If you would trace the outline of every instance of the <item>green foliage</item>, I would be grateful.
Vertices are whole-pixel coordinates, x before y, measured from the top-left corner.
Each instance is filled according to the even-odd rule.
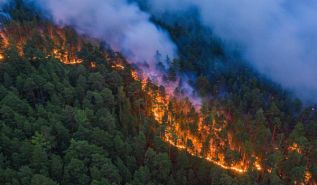
[[[179,48],[180,57],[176,60],[165,59],[171,64],[166,76],[166,80],[176,80],[177,74],[190,71],[198,76],[189,82],[203,98],[202,115],[207,115],[205,121],[206,127],[215,121],[217,129],[228,123],[227,127],[218,134],[228,144],[226,136],[231,132],[233,139],[233,145],[239,146],[239,152],[223,146],[226,161],[233,163],[242,158],[242,153],[249,157],[255,154],[262,159],[264,168],[271,169],[272,174],[250,172],[244,175],[238,176],[222,170],[203,160],[197,159],[162,142],[159,136],[165,134],[168,122],[167,115],[163,120],[163,124],[159,126],[148,114],[148,103],[146,95],[141,88],[140,82],[132,80],[128,64],[123,71],[116,71],[111,68],[111,63],[104,56],[117,56],[110,50],[104,51],[99,47],[86,43],[78,53],[70,53],[84,60],[82,64],[71,66],[63,64],[53,57],[46,56],[48,50],[52,50],[52,40],[43,39],[39,30],[34,29],[23,48],[16,47],[13,40],[9,47],[4,50],[5,61],[0,62],[0,184],[29,185],[88,185],[119,184],[146,185],[155,184],[277,184],[303,181],[305,170],[310,169],[313,173],[313,178],[317,180],[317,147],[316,132],[317,114],[309,108],[301,110],[301,103],[290,98],[288,94],[272,83],[264,79],[244,65],[241,61],[231,60],[224,50],[220,41],[214,37],[210,30],[206,30],[192,18],[186,18],[186,23],[171,25],[152,19],[168,29]],[[38,14],[25,5],[22,0],[16,0],[18,6],[10,9],[13,25],[27,30],[40,25],[44,28],[50,24],[40,20]],[[66,45],[70,46],[78,41],[79,37],[70,28],[64,28],[67,38]],[[182,122],[182,129],[188,129],[191,134],[200,135],[194,120],[193,123]],[[209,150],[210,146],[209,140],[215,136],[212,132],[203,143],[203,152]],[[287,147],[294,143],[300,147],[302,155],[295,151],[287,151]],[[225,117],[220,117],[214,109],[223,109],[226,113]],[[175,131],[169,130],[175,143],[179,139]],[[192,140],[186,140],[187,148],[192,149],[194,145]],[[91,61],[96,62],[96,68],[89,67]],[[153,83],[146,88],[158,89]],[[24,50],[23,58],[19,53],[19,49]],[[169,106],[174,114],[172,101]],[[163,61],[158,52],[157,57]],[[191,116],[196,117],[193,110]]]
[[[88,65],[67,66],[49,58],[41,57],[42,53],[32,47],[40,48],[41,41],[27,44],[24,49],[28,54],[22,57],[13,52],[7,51],[6,55],[13,55],[8,59],[0,64],[0,182],[4,184],[29,185],[79,185],[130,184],[134,185],[153,184],[176,184],[181,181],[186,183],[178,175],[185,175],[190,168],[185,169],[182,165],[174,166],[171,160],[171,155],[178,156],[178,151],[173,151],[158,137],[153,137],[153,133],[160,128],[157,123],[146,115],[146,106],[141,102],[146,102],[146,95],[142,92],[141,85],[130,77],[130,71],[126,70],[119,72],[115,71],[105,61],[99,62],[94,70]],[[88,58],[95,61],[100,59],[93,55]],[[186,157],[186,161],[192,159]],[[131,84],[135,84],[132,88]]]

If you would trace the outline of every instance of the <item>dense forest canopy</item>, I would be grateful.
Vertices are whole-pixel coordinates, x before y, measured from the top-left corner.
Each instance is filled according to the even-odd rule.
[[[186,184],[190,185],[207,184],[316,184],[317,176],[317,114],[314,107],[303,106],[299,100],[295,99],[280,87],[256,73],[237,57],[226,52],[222,45],[221,40],[214,36],[211,31],[199,23],[195,18],[179,18],[179,22],[170,23],[159,17],[152,17],[153,22],[168,30],[179,49],[179,57],[172,60],[168,70],[164,70],[164,80],[173,82],[179,74],[190,73],[195,76],[187,81],[203,101],[198,110],[189,97],[185,97],[181,88],[176,88],[172,95],[168,93],[169,87],[160,86],[143,75],[138,66],[132,65],[119,53],[114,51],[103,43],[84,35],[79,35],[70,27],[58,27],[20,0],[16,0],[14,6],[8,6],[6,10],[11,18],[3,20],[0,43],[0,184],[13,185],[58,185],[149,184]]]

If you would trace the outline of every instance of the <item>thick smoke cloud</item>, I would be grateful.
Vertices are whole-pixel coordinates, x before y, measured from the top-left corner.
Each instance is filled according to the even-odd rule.
[[[121,52],[127,58],[129,62],[136,64],[142,69],[145,75],[158,85],[164,85],[168,93],[173,93],[176,88],[181,85],[185,96],[192,98],[194,104],[199,104],[200,99],[193,96],[193,90],[182,77],[178,77],[177,82],[166,82],[163,78],[162,70],[158,70],[158,62],[161,62],[167,70],[170,60],[165,60],[167,57],[172,59],[177,57],[177,49],[175,45],[170,39],[168,33],[161,29],[150,21],[150,16],[148,13],[141,11],[136,3],[132,3],[127,0],[23,0],[27,3],[37,8],[45,15],[54,20],[54,22],[62,26],[66,25],[74,27],[79,33],[86,34],[90,36],[104,41],[109,44],[111,48]],[[157,60],[160,55],[161,60]]]
[[[155,55],[158,50],[162,56],[168,56],[172,58],[176,57],[176,47],[170,39],[167,33],[149,21],[149,15],[146,13],[141,11],[136,4],[129,3],[125,0],[24,0],[29,3],[32,3],[40,9],[45,14],[50,17],[58,24],[62,26],[65,25],[72,26],[79,32],[102,40],[108,43],[114,49],[121,52],[130,62],[137,63],[142,63],[147,62],[151,68],[147,72],[156,75],[155,66]]]
[[[1,9],[3,5],[7,3],[7,0],[0,0],[0,7]]]
[[[9,0],[0,0],[0,11],[2,11],[3,10],[5,5],[6,5],[11,1]]]
[[[5,10],[7,5],[12,1],[9,0],[0,0],[0,29],[4,28],[3,27],[3,23],[11,19],[10,15],[5,11],[7,10]]]
[[[184,75],[178,77],[176,81],[172,82],[168,82],[164,80],[164,75],[158,64],[162,64],[167,71],[170,61],[165,58],[173,59],[177,57],[177,47],[171,40],[167,32],[163,30],[150,21],[150,15],[140,9],[138,5],[128,0],[25,0],[23,1],[37,8],[41,13],[54,20],[54,22],[61,26],[72,26],[80,33],[85,34],[106,42],[114,49],[122,53],[130,62],[138,65],[142,70],[145,75],[158,85],[164,85],[167,93],[172,94],[176,88],[181,87],[184,96],[190,97],[195,106],[200,104],[200,99],[193,95],[194,91],[185,79]]]
[[[291,90],[300,98],[307,101],[317,103],[317,97],[317,21],[317,1],[311,0],[298,1],[294,0],[259,0],[255,1],[249,0],[191,0],[156,0],[148,1],[153,14],[157,14],[166,11],[170,11],[180,13],[189,7],[196,7],[200,12],[202,23],[213,29],[214,33],[226,41],[236,43],[242,48],[246,60],[252,64],[258,71],[287,88]]]

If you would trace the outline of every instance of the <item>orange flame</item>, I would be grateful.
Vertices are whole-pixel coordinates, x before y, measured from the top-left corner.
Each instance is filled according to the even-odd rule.
[[[226,162],[224,153],[220,152],[217,145],[225,146],[225,142],[221,141],[220,143],[215,141],[212,138],[209,143],[210,145],[207,151],[203,152],[203,143],[207,138],[211,131],[217,136],[221,132],[223,128],[217,127],[215,121],[212,122],[212,127],[211,128],[203,124],[203,119],[202,115],[198,115],[198,135],[191,133],[189,129],[183,129],[182,126],[183,125],[181,120],[186,121],[195,121],[190,117],[186,119],[181,118],[179,119],[175,117],[175,115],[168,106],[172,100],[171,99],[172,96],[168,94],[163,96],[161,93],[154,91],[150,89],[146,89],[146,92],[152,101],[151,102],[151,107],[150,111],[156,121],[161,124],[164,122],[167,122],[165,133],[162,137],[163,140],[173,146],[181,150],[186,150],[190,155],[198,157],[206,160],[224,169],[239,173],[244,173],[248,170],[250,161],[243,159],[237,162],[230,164]],[[173,104],[175,111],[183,115],[190,114],[191,108],[186,101],[180,100],[182,101],[177,101]],[[141,81],[143,85],[143,90],[145,90],[146,80],[140,78],[140,77],[136,71],[132,71],[131,75],[133,79]],[[256,170],[262,170],[261,163],[257,157],[255,163],[253,164]]]
[[[112,65],[112,68],[119,70],[124,70],[125,69],[124,65],[119,63],[116,63]]]
[[[302,151],[300,147],[297,143],[293,143],[292,145],[288,147],[288,151],[296,152],[300,154],[302,154]]]

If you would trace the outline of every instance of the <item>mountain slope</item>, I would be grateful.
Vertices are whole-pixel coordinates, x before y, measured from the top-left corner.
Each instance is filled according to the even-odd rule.
[[[142,83],[133,79],[131,70],[120,55],[110,50],[106,51],[87,42],[83,41],[70,30],[57,28],[52,25],[45,23],[20,24],[10,23],[2,33],[2,44],[0,68],[0,102],[1,106],[0,113],[1,123],[0,130],[0,180],[5,184],[122,184],[185,184],[188,178],[188,183],[197,184],[212,182],[211,175],[221,173],[216,167],[211,174],[207,173],[213,168],[209,163],[191,157],[165,144],[160,138],[160,129],[151,110],[150,97],[142,89]],[[232,179],[224,171],[223,176],[228,179]],[[51,29],[54,36],[46,36]],[[53,40],[56,35],[60,36],[59,40]],[[147,84],[148,89],[157,87]],[[75,37],[80,41],[74,42]],[[28,32],[19,32],[24,29]],[[74,49],[74,45],[79,46]]]
[[[236,63],[218,45],[202,36],[207,31],[199,26],[192,33],[185,23],[174,26],[161,24],[167,28],[177,42],[181,51],[179,59],[174,59],[165,80],[171,80],[180,73],[191,71],[200,77],[189,80],[203,98],[203,105],[198,108],[192,105],[191,99],[184,98],[181,89],[176,88],[175,92],[166,93],[167,87],[159,87],[144,77],[138,66],[130,66],[120,54],[113,51],[102,43],[83,35],[79,36],[69,27],[59,28],[44,20],[39,15],[24,7],[18,7],[11,10],[13,20],[7,22],[1,31],[0,66],[0,123],[0,181],[9,184],[246,184],[288,184],[313,183],[316,178],[316,112],[310,107],[303,110],[283,91],[270,82],[266,81],[241,63]],[[212,73],[203,70],[208,66]],[[211,47],[213,57],[208,54]]]

